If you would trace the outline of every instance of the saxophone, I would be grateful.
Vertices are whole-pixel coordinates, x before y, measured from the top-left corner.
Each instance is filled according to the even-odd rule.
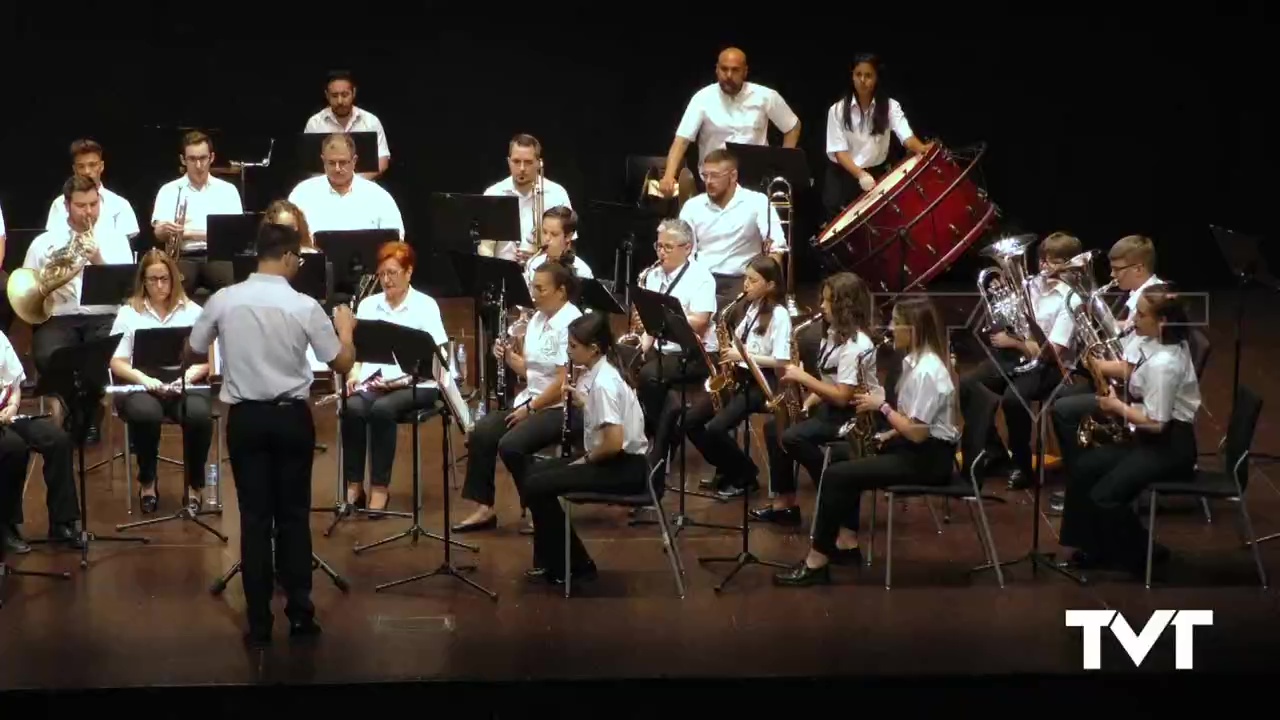
[[[853,418],[845,422],[838,431],[838,435],[848,441],[852,459],[859,459],[877,454],[879,449],[875,439],[876,425],[874,411],[855,414]],[[858,372],[858,379],[854,389],[854,395],[867,394],[871,389],[866,380],[865,365],[867,358],[875,355],[881,347],[891,342],[893,338],[892,332],[888,332],[878,343],[873,343],[872,347],[860,353],[854,362]]]
[[[638,310],[632,305],[628,331],[618,339],[618,343],[627,346],[639,347],[644,330]],[[662,261],[658,260],[641,272],[638,277],[637,286],[643,289],[649,273],[659,267]]]
[[[6,290],[10,305],[21,319],[34,326],[47,321],[52,315],[46,304],[50,295],[77,277],[89,259],[88,248],[93,245],[94,230],[92,225],[87,231],[74,233],[69,243],[51,254],[40,270],[21,268],[14,270],[9,278]]]
[[[704,345],[698,344],[710,373],[705,385],[706,391],[710,394],[713,406],[717,412],[723,408],[726,401],[733,394],[737,387],[733,362],[727,361],[716,362],[707,352]],[[721,353],[731,347],[733,338],[728,326],[728,319],[736,306],[747,294],[743,291],[723,309],[714,324],[718,345]]]
[[[775,406],[781,404],[787,413],[788,425],[800,422],[804,414],[804,399],[805,391],[799,383],[790,382],[781,384],[780,391],[774,402]],[[819,313],[793,327],[790,340],[791,356],[791,364],[803,368],[803,361],[800,354],[799,337],[800,333],[810,325],[823,319],[824,315]]]

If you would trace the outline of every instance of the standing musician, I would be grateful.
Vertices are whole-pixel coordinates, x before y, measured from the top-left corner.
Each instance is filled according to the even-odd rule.
[[[826,136],[827,164],[822,201],[829,217],[836,216],[862,193],[870,191],[889,169],[890,129],[909,152],[922,155],[933,145],[923,143],[916,137],[899,103],[890,97],[884,80],[880,57],[873,54],[859,54],[853,59],[850,84],[843,97],[831,106],[827,115]]]
[[[101,203],[99,222],[105,221],[110,228],[132,240],[140,231],[136,215],[130,203],[124,198],[104,186],[101,177],[105,169],[104,152],[102,146],[92,139],[78,139],[70,145],[73,175],[90,178],[98,185]],[[64,199],[59,195],[52,200],[46,224],[47,230],[59,230],[67,225],[67,213]]]
[[[220,399],[229,406],[226,432],[241,521],[242,578],[247,608],[248,630],[244,640],[254,646],[270,643],[273,620],[271,602],[276,576],[286,592],[291,636],[310,636],[319,633],[310,596],[313,555],[310,531],[311,479],[315,440],[314,420],[307,398],[313,376],[305,355],[308,344],[335,373],[348,373],[354,362],[354,318],[347,306],[336,307],[332,324],[317,301],[294,290],[289,283],[303,260],[297,231],[278,224],[260,228],[256,245],[258,270],[247,278],[212,295],[193,328],[187,348],[189,362],[205,362],[208,349],[217,338],[223,341],[222,385]],[[273,566],[272,526],[278,534]]]
[[[381,185],[354,172],[357,159],[354,140],[345,133],[332,133],[322,141],[321,156],[324,167],[324,175],[307,178],[296,185],[287,198],[307,215],[311,232],[376,229],[396,229],[403,240],[404,225],[401,213],[395,200]]]
[[[160,249],[152,249],[145,254],[139,264],[134,294],[118,312],[110,334],[123,334],[110,364],[111,372],[118,383],[143,385],[147,391],[116,395],[114,400],[119,415],[129,426],[132,447],[138,461],[139,505],[145,515],[158,510],[157,467],[162,421],[167,418],[181,425],[183,433],[184,459],[188,503],[201,503],[205,480],[203,471],[212,440],[212,404],[207,392],[183,392],[181,379],[188,385],[199,383],[208,376],[208,364],[193,364],[180,375],[157,368],[138,368],[133,363],[134,338],[136,331],[164,327],[191,327],[201,313],[201,307],[188,297],[181,286],[176,262]]]
[[[720,149],[709,152],[702,165],[701,176],[706,184],[706,192],[691,198],[681,209],[679,218],[689,223],[693,230],[697,261],[715,276],[718,307],[722,307],[740,291],[748,262],[757,255],[774,254],[781,263],[781,254],[789,250],[778,213],[765,194],[739,185],[737,160],[728,150]]]
[[[22,396],[21,385],[26,376],[23,365],[7,336],[0,332],[0,458],[0,490],[6,497],[0,500],[0,542],[4,543],[3,553],[25,554],[31,550],[19,530],[23,522],[23,492],[27,469],[26,462],[31,449],[42,455],[49,524],[48,536],[51,541],[77,549],[82,546],[76,526],[80,516],[73,476],[72,447],[70,436],[59,423],[50,418],[33,419],[15,423],[14,418],[19,413]]]
[[[633,390],[623,379],[614,350],[614,340],[607,313],[590,313],[577,318],[568,327],[568,361],[585,368],[576,385],[568,389],[574,404],[574,412],[582,417],[582,434],[586,455],[571,461],[559,458],[537,463],[520,489],[522,500],[534,517],[534,565],[526,574],[530,579],[542,578],[551,583],[562,584],[567,572],[575,579],[588,579],[596,576],[596,567],[576,533],[569,528],[570,566],[565,569],[565,520],[558,498],[565,493],[586,491],[625,494],[644,493],[649,471],[646,455],[647,443],[642,409]]]
[[[826,334],[819,348],[817,374],[810,374],[801,365],[788,364],[780,382],[798,382],[807,393],[804,403],[807,419],[789,426],[778,439],[776,421],[770,420],[765,426],[766,446],[769,453],[771,503],[751,510],[749,515],[756,520],[790,526],[801,525],[801,516],[796,497],[797,486],[794,463],[799,461],[816,484],[822,478],[823,445],[838,439],[841,426],[854,415],[854,395],[857,384],[864,384],[868,392],[883,391],[876,370],[875,345],[868,334],[871,327],[872,297],[866,284],[857,274],[842,272],[825,278],[821,287],[821,307]]]
[[[988,338],[999,359],[988,358],[961,378],[959,393],[961,410],[965,423],[989,423],[987,457],[996,459],[984,462],[983,474],[1005,470],[1012,454],[1012,468],[1008,473],[1010,490],[1030,487],[1033,479],[1031,402],[1045,402],[1063,381],[1065,369],[1074,366],[1076,349],[1074,319],[1070,308],[1081,304],[1063,281],[1049,276],[1082,250],[1080,239],[1062,232],[1056,232],[1042,239],[1038,248],[1040,274],[1032,279],[1030,297],[1034,311],[1033,322],[1043,331],[1052,348],[1041,348],[1033,338],[1018,339],[1001,329]],[[1008,450],[1003,446],[994,426],[996,417],[982,418],[974,415],[974,395],[980,392],[999,393],[1008,435]],[[1039,361],[1034,367],[1021,373],[1015,373],[1015,367],[1034,360]]]
[[[1145,565],[1147,535],[1131,504],[1152,481],[1191,476],[1198,456],[1193,422],[1202,398],[1188,343],[1190,323],[1182,300],[1170,284],[1154,284],[1134,293],[1140,296],[1132,321],[1134,332],[1142,340],[1139,361],[1127,380],[1133,403],[1120,398],[1111,390],[1097,402],[1099,409],[1133,428],[1132,441],[1085,448],[1071,457],[1060,541],[1063,546],[1078,548],[1071,561],[1079,567],[1115,567],[1141,574]],[[1162,547],[1153,549],[1153,560],[1166,561],[1169,551]],[[1082,361],[1095,367],[1099,361],[1088,355]]]
[[[211,138],[201,131],[190,131],[183,136],[180,160],[185,168],[185,175],[162,185],[156,196],[153,210],[152,223],[157,244],[182,255],[178,263],[185,292],[193,296],[197,288],[202,287],[211,293],[234,282],[233,262],[225,261],[208,261],[207,256],[207,217],[212,214],[241,214],[244,208],[236,185],[209,174],[215,158]]]
[[[830,563],[861,565],[858,537],[861,495],[866,491],[904,482],[945,485],[952,476],[955,450],[959,437],[955,371],[950,364],[944,326],[931,300],[922,296],[901,300],[894,306],[892,326],[895,348],[905,354],[897,391],[898,408],[886,403],[884,388],[855,396],[855,411],[879,410],[891,429],[876,436],[881,446],[875,455],[830,464],[821,481],[824,486],[816,516],[813,540],[806,558],[774,577],[775,584],[794,587],[830,582]]]
[[[542,220],[542,248],[537,254],[529,258],[525,266],[526,280],[531,284],[536,269],[549,260],[554,260],[571,267],[578,278],[587,279],[595,277],[590,268],[584,260],[573,251],[573,242],[576,237],[577,215],[572,209],[565,206],[559,206],[548,209],[544,214]]]
[[[573,302],[578,296],[578,279],[570,268],[551,260],[537,269],[530,289],[535,311],[528,324],[521,351],[517,352],[505,338],[496,338],[493,351],[495,357],[518,375],[527,377],[527,386],[515,399],[514,410],[507,414],[489,413],[477,422],[469,443],[469,462],[462,497],[478,504],[472,514],[452,529],[460,533],[496,528],[495,491],[496,458],[500,456],[518,490],[522,487],[534,452],[554,443],[560,438],[564,418],[562,393],[567,359],[568,325],[583,314]]]
[[[688,438],[708,462],[717,469],[717,491],[721,497],[730,498],[758,489],[758,467],[729,434],[752,414],[763,411],[766,400],[763,388],[757,383],[738,350],[731,345],[719,348],[722,363],[733,364],[727,371],[734,375],[738,388],[717,413],[710,395],[703,395],[695,402],[686,419]],[[733,333],[762,371],[772,391],[777,385],[775,368],[786,367],[791,357],[791,319],[784,302],[785,284],[780,265],[771,256],[758,256],[748,264],[744,280],[742,301],[746,307]],[[717,322],[728,323],[729,318],[722,318]]]
[[[391,157],[385,131],[379,118],[372,113],[355,105],[356,87],[352,74],[345,71],[332,71],[328,76],[325,88],[327,107],[311,116],[304,127],[304,133],[327,133],[376,132],[378,149],[378,171],[374,173],[361,173],[361,178],[373,181],[387,171]]]
[[[535,217],[535,205],[537,185],[541,172],[542,192],[542,206],[547,209],[559,206],[573,208],[568,194],[563,186],[545,177],[542,167],[542,147],[540,141],[531,135],[521,133],[509,140],[508,161],[509,177],[488,187],[483,194],[489,196],[517,197],[519,201],[521,241],[519,245],[508,241],[499,241],[495,243],[482,242],[480,254],[522,262],[538,250],[535,235],[535,224],[541,221]]]
[[[725,148],[727,142],[766,146],[768,126],[771,121],[783,134],[783,147],[796,148],[801,130],[800,120],[777,91],[747,80],[748,70],[746,55],[740,48],[730,47],[719,53],[715,71],[717,82],[703,88],[693,95],[677,127],[667,158],[664,175],[660,183],[660,190],[669,197],[675,194],[677,175],[684,162],[689,143],[697,139],[699,165],[705,161],[712,151]]]
[[[411,388],[412,379],[398,365],[357,362],[346,380],[347,402],[341,421],[344,463],[343,471],[348,490],[348,501],[357,507],[380,511],[386,509],[389,501],[389,489],[397,442],[397,423],[400,417],[411,411],[433,407],[440,398],[437,380],[428,378]],[[416,265],[416,253],[408,243],[388,242],[379,248],[377,271],[382,291],[361,301],[356,312],[357,320],[379,320],[428,332],[437,344],[444,345],[448,337],[437,300],[411,286],[411,278]],[[370,455],[370,496],[366,498],[363,485],[366,461],[366,447]]]

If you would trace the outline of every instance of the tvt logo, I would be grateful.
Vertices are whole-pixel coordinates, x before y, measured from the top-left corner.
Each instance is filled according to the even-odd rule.
[[[1157,640],[1171,624],[1175,630],[1175,668],[1181,670],[1189,670],[1194,668],[1194,627],[1199,626],[1213,626],[1213,610],[1156,610],[1139,633],[1135,633],[1125,618],[1115,610],[1065,610],[1065,626],[1083,628],[1083,669],[1094,670],[1101,668],[1101,632],[1104,627],[1109,628],[1136,666],[1140,667]]]

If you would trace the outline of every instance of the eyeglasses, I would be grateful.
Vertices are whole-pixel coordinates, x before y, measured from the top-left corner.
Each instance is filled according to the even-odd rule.
[[[655,242],[654,247],[655,251],[662,252],[672,252],[678,248],[686,247],[687,243],[678,244],[672,243]]]
[[[154,286],[167,284],[171,283],[171,278],[167,275],[163,276],[147,276],[143,279],[146,284]]]

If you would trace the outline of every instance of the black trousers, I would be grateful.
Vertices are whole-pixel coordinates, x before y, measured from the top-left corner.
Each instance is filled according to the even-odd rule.
[[[828,466],[822,481],[824,485],[817,510],[812,549],[829,556],[836,550],[835,542],[841,527],[856,531],[860,528],[860,505],[862,492],[899,484],[944,485],[950,482],[953,473],[955,445],[931,437],[919,444],[897,437],[887,443],[879,454],[860,459],[835,462]]]
[[[205,483],[204,469],[212,441],[213,426],[211,397],[205,392],[189,392],[182,396],[160,396],[144,391],[116,397],[115,401],[118,414],[129,426],[132,449],[137,458],[139,482],[148,485],[156,481],[162,422],[166,419],[179,424],[183,430],[184,469],[187,486],[197,490],[203,488]]]
[[[793,494],[798,489],[794,463],[798,462],[808,473],[816,485],[821,479],[824,452],[823,445],[838,439],[838,431],[844,422],[854,417],[850,408],[837,408],[825,402],[819,402],[811,411],[810,417],[787,428],[779,439],[776,419],[770,419],[765,425],[766,446],[769,454],[770,482],[770,492],[781,494]]]
[[[558,407],[540,410],[531,414],[513,428],[507,429],[505,412],[497,411],[490,412],[477,422],[468,442],[468,461],[467,474],[461,497],[482,505],[494,507],[496,494],[496,464],[499,456],[512,477],[518,492],[528,473],[535,452],[560,441],[564,422],[563,409]],[[573,417],[579,418],[577,427],[581,427],[580,412],[574,412]]]
[[[684,398],[687,403],[693,402],[704,392],[703,387],[709,374],[709,369],[700,354],[681,355],[660,353],[651,348],[639,372],[639,385],[637,395],[645,415],[646,435],[653,439],[648,456],[652,465],[667,457],[671,443],[676,441],[681,410],[681,386],[684,386]]]
[[[564,494],[576,492],[614,493],[624,495],[645,492],[649,466],[644,456],[620,454],[603,462],[571,464],[571,460],[558,458],[537,463],[520,489],[523,503],[531,512],[534,528],[534,567],[546,569],[551,577],[563,578],[565,574],[564,559],[564,532],[565,516],[558,498]],[[570,528],[570,563],[572,569],[580,569],[591,563],[591,558],[576,533]]]
[[[1082,449],[1076,439],[1079,423],[1098,409],[1098,398],[1091,382],[1077,374],[1073,384],[1063,389],[1051,405],[1049,414],[1063,459],[1064,464],[1068,469],[1075,464]]]
[[[46,487],[46,502],[50,527],[61,524],[73,523],[80,518],[77,490],[75,484],[71,436],[49,417],[20,422],[0,428],[0,440],[14,447],[19,441],[28,449],[42,455],[44,462],[43,474]],[[6,521],[15,526],[23,524],[24,520],[23,508],[20,497],[26,471],[24,459],[17,481],[19,486],[19,499],[6,514],[0,516],[0,521]]]
[[[184,255],[178,264],[184,290],[189,297],[194,297],[197,288],[202,288],[208,291],[209,295],[224,287],[234,284],[234,265],[231,261],[221,260],[209,260],[201,254]]]
[[[11,327],[15,314],[8,298],[7,292],[0,294],[0,331],[9,337]],[[9,275],[7,271],[0,269],[0,287],[7,287]]]
[[[315,615],[310,595],[312,584],[312,546],[310,516],[315,430],[312,413],[305,399],[266,402],[242,401],[229,406],[227,425],[227,443],[236,489],[241,522],[241,549],[242,577],[249,624],[252,631],[268,631],[272,624],[271,602],[276,575],[287,594],[286,614],[291,622],[305,622]],[[272,539],[273,526],[277,533],[273,574]]]
[[[1032,468],[1032,432],[1033,418],[1030,403],[1046,401],[1062,381],[1062,374],[1052,359],[1042,359],[1036,368],[1019,375],[1012,374],[1020,359],[1003,356],[999,361],[988,358],[960,378],[959,403],[965,424],[983,424],[988,426],[986,448],[993,457],[1006,457],[1006,450],[995,427],[995,417],[976,418],[974,401],[977,393],[990,392],[1000,396],[1008,437],[1008,454],[1012,456],[1015,467],[1030,475]]]
[[[0,524],[0,553],[0,559],[4,558],[4,547],[3,540],[8,531],[7,527],[8,519],[21,512],[23,493],[27,467],[30,457],[30,448],[24,439],[9,426],[0,426]]]
[[[701,395],[687,414],[687,436],[706,461],[735,485],[740,485],[755,479],[758,474],[758,467],[729,433],[736,428],[751,414],[764,411],[766,399],[763,391],[746,369],[737,368],[736,375],[738,387],[721,410],[716,411],[709,395]],[[771,370],[763,371],[772,388],[776,386]]]
[[[345,482],[350,484],[363,483],[367,449],[370,457],[370,485],[386,488],[390,484],[397,444],[397,422],[411,411],[433,407],[439,398],[439,390],[435,388],[401,388],[385,393],[364,392],[348,397],[345,412],[340,423],[343,448],[343,473]]]
[[[1060,539],[1061,545],[1078,548],[1097,558],[1104,558],[1126,563],[1139,563],[1145,561],[1146,533],[1131,504],[1149,484],[1158,480],[1174,480],[1192,477],[1197,457],[1196,439],[1193,424],[1172,420],[1159,435],[1137,431],[1134,443],[1093,447],[1083,450],[1070,467]]]

